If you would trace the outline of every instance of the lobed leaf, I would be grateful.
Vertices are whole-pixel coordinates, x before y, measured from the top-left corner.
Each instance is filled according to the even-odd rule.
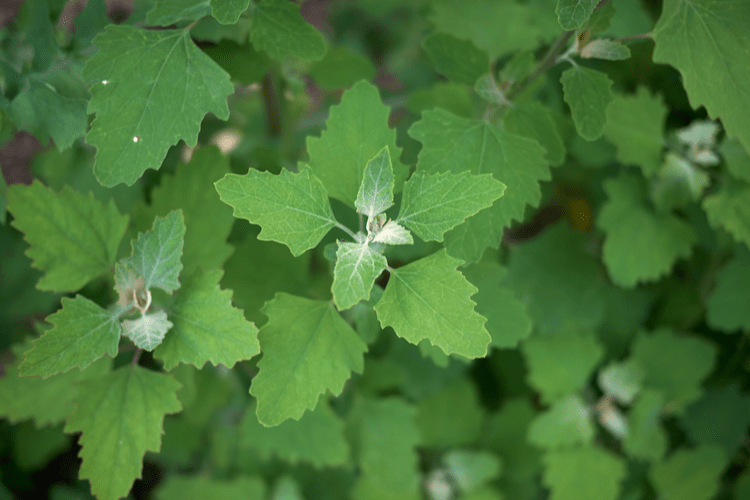
[[[271,58],[282,61],[288,56],[293,56],[308,61],[317,61],[324,57],[326,50],[326,45],[323,35],[303,19],[299,11],[301,7],[285,0],[263,0],[253,9],[253,20],[250,35],[250,40],[255,48],[266,51]]]

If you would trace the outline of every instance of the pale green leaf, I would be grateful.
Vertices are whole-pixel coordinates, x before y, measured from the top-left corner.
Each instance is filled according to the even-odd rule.
[[[116,265],[116,288],[118,292],[130,289],[133,282],[132,276],[143,277],[146,290],[156,286],[169,293],[173,292],[181,286],[178,279],[182,266],[181,259],[186,228],[182,213],[180,209],[171,212],[164,218],[156,217],[152,228],[149,232],[139,234],[137,240],[132,243],[132,256],[122,260]]]
[[[556,11],[559,22],[563,29],[567,31],[577,29],[584,25],[591,15],[599,0],[558,0]]]
[[[0,414],[14,424],[32,418],[38,427],[62,423],[74,409],[71,401],[77,391],[77,383],[88,378],[98,378],[108,373],[111,369],[112,360],[108,357],[104,357],[94,362],[83,371],[73,370],[44,379],[37,377],[18,377],[18,367],[23,359],[22,353],[31,349],[31,342],[17,344],[12,347],[16,359],[6,366],[4,375],[0,380]]]
[[[230,290],[221,290],[218,284],[223,274],[221,270],[198,272],[186,279],[175,300],[167,309],[173,325],[164,340],[154,352],[154,357],[163,361],[166,369],[171,370],[180,363],[190,363],[200,369],[207,361],[216,365],[222,364],[230,368],[238,361],[250,359],[260,352],[257,336],[257,328],[245,319],[241,311],[232,307],[232,294]]]
[[[667,212],[675,208],[683,207],[691,203],[699,200],[711,181],[710,177],[706,171],[693,163],[671,152],[666,155],[664,163],[657,173],[657,178],[652,187],[652,198],[656,207],[663,212]]]
[[[657,213],[648,206],[645,187],[640,177],[623,172],[620,176],[604,181],[604,187],[609,199],[602,209],[597,220],[597,226],[605,232],[603,258],[613,282],[621,286],[630,288],[641,282],[655,281],[670,271],[678,258],[686,258],[690,256],[692,247],[697,238],[692,227],[674,215]]]
[[[169,26],[183,20],[193,21],[208,15],[210,12],[209,0],[155,0],[153,8],[148,12],[146,17],[147,21],[150,25],[161,26]]]
[[[649,471],[649,476],[656,492],[660,499],[667,500],[711,500],[719,492],[721,476],[729,463],[727,453],[719,447],[714,445],[704,445],[692,450],[679,449],[663,462],[654,464]]]
[[[544,151],[536,141],[504,131],[486,122],[462,118],[440,109],[422,112],[422,119],[409,129],[409,135],[423,143],[416,170],[433,174],[445,172],[458,173],[468,171],[475,175],[489,173],[508,188],[502,197],[490,209],[482,211],[446,235],[446,247],[451,255],[467,260],[478,260],[485,246],[499,246],[502,228],[511,224],[512,220],[523,221],[526,205],[537,206],[541,198],[539,180],[550,180],[550,172],[544,157]]]
[[[580,51],[580,56],[585,59],[593,58],[607,60],[624,60],[630,58],[631,53],[628,47],[621,42],[604,39],[599,39],[588,42]]]
[[[122,334],[131,339],[138,348],[150,351],[162,343],[166,332],[174,325],[168,320],[165,311],[157,311],[159,312],[145,314],[134,320],[124,320],[122,323]]]
[[[282,61],[288,56],[293,56],[308,61],[317,61],[324,57],[326,50],[326,45],[322,34],[304,20],[299,11],[299,6],[286,0],[264,0],[254,7],[250,38],[254,47],[265,51],[274,59]]]
[[[424,397],[419,403],[415,420],[420,432],[420,444],[424,446],[445,448],[473,444],[480,435],[484,418],[484,410],[481,405],[475,388],[468,380],[464,378],[450,384],[439,393]]]
[[[211,12],[212,16],[222,25],[234,25],[239,19],[241,14],[248,9],[250,0],[210,0]]]
[[[377,70],[369,58],[342,46],[330,46],[322,60],[314,63],[309,70],[310,75],[318,86],[325,90],[332,90],[350,87],[360,80],[370,81],[376,76]]]
[[[531,334],[532,324],[525,304],[515,298],[511,291],[500,286],[500,282],[507,272],[495,262],[479,262],[466,267],[461,271],[470,283],[477,287],[478,291],[472,298],[476,303],[475,311],[488,319],[485,326],[492,339],[491,346],[501,349],[515,348],[521,340],[525,339]]]
[[[470,492],[487,483],[498,476],[502,469],[502,463],[500,459],[496,454],[485,451],[475,451],[471,450],[453,449],[445,455],[444,459],[448,472],[455,481],[462,492]]]
[[[92,493],[100,500],[116,500],[128,494],[134,479],[140,477],[143,457],[146,451],[159,451],[164,414],[179,412],[182,408],[175,394],[181,385],[171,376],[148,370],[139,366],[126,365],[100,378],[86,380],[79,385],[79,390],[74,400],[77,405],[75,412],[68,419],[64,432],[82,432],[79,442],[83,446],[79,456],[83,459],[79,477],[90,480]]]
[[[250,391],[258,400],[257,416],[261,423],[270,426],[277,425],[288,418],[299,420],[305,410],[314,408],[320,395],[328,390],[335,395],[339,395],[352,370],[361,373],[364,366],[363,353],[368,349],[356,333],[338,314],[329,301],[316,301],[280,293],[261,310],[270,319],[260,330],[258,335],[263,356],[258,365],[260,372],[254,377]]]
[[[358,213],[368,216],[369,221],[393,205],[394,176],[388,146],[385,146],[375,157],[368,161],[363,173],[363,178],[355,202],[355,207]]]
[[[528,441],[538,447],[548,449],[563,448],[578,444],[590,444],[595,434],[595,430],[592,418],[592,409],[584,402],[580,396],[574,394],[554,403],[549,410],[539,415],[531,422],[528,432]]]
[[[460,224],[469,217],[490,206],[503,195],[506,186],[496,180],[490,174],[472,175],[466,171],[459,174],[447,172],[440,174],[415,173],[404,185],[403,194],[399,214],[396,221],[412,230],[425,241],[442,241],[444,233]]]
[[[396,146],[396,131],[387,127],[390,108],[382,104],[378,89],[367,82],[360,81],[342,95],[341,103],[330,108],[325,130],[320,137],[307,137],[307,148],[310,158],[309,165],[326,188],[328,195],[354,207],[354,202],[361,184],[364,170],[369,160],[375,157],[384,146],[388,147],[391,157],[395,179],[395,192],[399,192],[409,170],[400,162],[401,148]]]
[[[663,138],[663,129],[666,116],[668,111],[661,97],[657,95],[652,96],[646,87],[640,86],[634,96],[616,94],[607,111],[607,122],[604,129],[604,136],[617,147],[617,160],[624,165],[638,165],[646,177],[652,177],[661,164],[661,153],[664,145]]]
[[[392,245],[413,244],[413,239],[410,232],[401,226],[393,220],[389,220],[376,234],[372,241],[375,243],[382,243]]]
[[[680,418],[680,424],[686,432],[691,441],[697,444],[716,444],[722,446],[730,457],[745,442],[750,421],[750,395],[740,391],[736,382],[724,387],[708,389],[703,397],[689,406]]]
[[[593,334],[579,334],[533,336],[522,343],[521,350],[524,355],[528,369],[527,382],[541,393],[542,400],[549,403],[554,402],[581,388],[586,382],[592,372],[604,355],[604,349]]]
[[[471,358],[484,357],[491,339],[484,326],[486,319],[474,311],[475,304],[469,297],[478,291],[455,269],[462,261],[449,257],[443,250],[432,255],[402,267],[390,270],[390,278],[382,298],[375,307],[381,327],[392,326],[397,335],[416,345],[426,338],[434,345],[439,347],[447,354],[455,353]]]
[[[33,342],[33,348],[25,354],[24,362],[19,366],[20,376],[38,376],[45,378],[60,372],[66,372],[75,367],[83,369],[106,354],[113,358],[117,353],[120,334],[120,327],[117,314],[107,311],[81,295],[77,295],[74,299],[63,297],[61,309],[46,319],[55,326]]]
[[[258,421],[254,405],[249,408],[242,420],[240,446],[259,452],[264,459],[275,457],[291,463],[306,462],[318,467],[331,467],[343,465],[349,460],[349,446],[344,437],[344,424],[333,411],[327,401],[323,398],[312,411],[306,411],[298,421],[289,419],[274,427],[266,427]]]
[[[502,119],[504,130],[516,134],[536,140],[546,151],[546,160],[552,165],[561,165],[565,158],[565,149],[561,135],[549,109],[540,103],[535,101],[529,102],[517,102],[507,110]]]
[[[598,378],[598,384],[602,391],[608,396],[614,399],[622,405],[630,405],[642,388],[644,375],[643,370],[637,363],[631,361],[629,362],[613,362],[603,369],[599,371]]]
[[[706,340],[696,337],[676,334],[668,330],[660,330],[650,334],[641,333],[633,343],[631,349],[631,359],[643,369],[643,387],[660,391],[664,395],[665,411],[680,413],[689,404],[699,398],[702,392],[701,383],[713,369],[716,356],[716,348]]]
[[[301,488],[297,481],[291,475],[283,475],[276,480],[271,495],[270,500],[306,500],[302,493]]]
[[[726,139],[721,145],[719,150],[729,171],[735,178],[750,182],[750,155],[737,139]]]
[[[23,233],[31,246],[25,254],[33,260],[33,267],[46,272],[36,285],[40,290],[59,291],[75,291],[96,277],[109,272],[116,258],[118,247],[128,225],[128,217],[119,214],[113,202],[105,206],[96,201],[92,195],[82,196],[66,186],[59,195],[35,181],[31,186],[18,184],[8,187],[8,210],[15,216],[12,225]]]
[[[355,431],[360,446],[359,462],[362,472],[354,486],[352,496],[356,500],[400,499],[415,500],[421,497],[419,493],[418,457],[416,449],[419,438],[414,422],[414,409],[403,401],[394,397],[375,400],[365,399],[358,410],[361,416]]]
[[[657,462],[661,460],[668,448],[669,440],[661,422],[661,415],[664,404],[664,398],[660,392],[648,390],[643,390],[628,413],[628,426],[627,434],[622,441],[622,445],[625,452],[629,457],[649,462]]]
[[[288,246],[294,256],[298,256],[317,245],[330,229],[337,224],[332,212],[325,186],[309,168],[305,167],[296,175],[285,169],[278,175],[251,169],[244,176],[229,174],[215,184],[222,201],[234,208],[234,217],[243,218],[263,227],[257,239],[268,241],[277,241]]]
[[[364,244],[344,242],[338,242],[333,282],[331,290],[333,295],[334,302],[339,310],[348,309],[360,301],[369,299],[371,290],[375,280],[387,266],[387,261],[384,256],[370,248],[369,244]]]
[[[721,118],[723,126],[729,136],[738,138],[746,149],[750,149],[750,65],[746,64],[747,58],[747,49],[750,44],[750,4],[744,0],[726,0],[719,2],[711,0],[665,0],[659,21],[654,29],[655,48],[653,55],[654,62],[670,64],[679,70],[691,105],[696,109],[704,105],[711,118]]]
[[[625,461],[611,452],[601,448],[593,447],[583,447],[549,452],[543,458],[546,465],[543,478],[543,483],[551,489],[550,500],[617,500],[622,482],[626,475],[627,470]]]
[[[712,227],[724,229],[732,235],[736,241],[744,243],[750,249],[750,184],[740,181],[735,181],[728,178],[719,188],[717,192],[705,197],[702,206]]]
[[[422,46],[428,56],[433,63],[437,72],[445,76],[456,83],[473,86],[478,78],[488,72],[490,68],[489,59],[486,53],[475,46],[471,41],[458,39],[451,35],[442,33],[435,33],[423,39]]]
[[[613,100],[613,96],[611,88],[612,82],[605,73],[595,70],[579,66],[575,66],[563,72],[561,79],[565,102],[570,106],[572,117],[579,135],[590,142],[602,136],[607,120],[607,109]]]
[[[208,56],[195,46],[188,33],[182,30],[146,30],[125,26],[110,26],[93,41],[99,50],[86,64],[83,75],[87,80],[96,82],[91,90],[93,96],[88,106],[88,112],[97,115],[85,140],[97,148],[94,170],[97,178],[103,185],[110,187],[122,182],[130,186],[149,168],[158,169],[165,157],[168,149],[182,138],[191,148],[196,145],[201,122],[206,113],[210,112],[220,119],[228,119],[227,96],[235,91],[226,72]]]
[[[742,329],[750,330],[750,286],[750,252],[743,248],[737,251],[733,259],[728,262],[716,275],[716,287],[708,299],[707,308],[707,322],[713,328],[727,332],[732,332]]]
[[[195,150],[190,161],[186,164],[178,164],[175,175],[163,175],[159,186],[154,187],[150,193],[151,204],[136,203],[132,210],[135,228],[142,233],[150,227],[155,216],[165,216],[173,210],[180,209],[183,214],[186,228],[183,252],[181,260],[183,264],[182,274],[186,276],[199,269],[209,270],[221,267],[232,252],[232,247],[226,243],[234,221],[231,208],[221,202],[213,184],[230,171],[228,159],[214,146],[207,146]]]
[[[159,500],[192,500],[221,499],[264,500],[266,488],[262,479],[258,477],[237,476],[232,479],[214,479],[201,475],[170,475],[154,490],[155,498]]]

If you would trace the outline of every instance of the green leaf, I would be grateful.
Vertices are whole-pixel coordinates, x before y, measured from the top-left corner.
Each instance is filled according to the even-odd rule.
[[[154,187],[150,193],[151,205],[137,203],[133,208],[133,217],[137,230],[143,232],[150,227],[156,216],[165,216],[174,210],[181,209],[186,226],[182,259],[183,266],[182,275],[187,276],[199,269],[210,270],[220,268],[232,252],[232,247],[226,243],[234,221],[230,207],[223,203],[212,184],[229,172],[229,164],[227,159],[215,145],[196,149],[187,165],[179,164],[174,175],[163,175],[159,186]]]
[[[593,141],[602,135],[607,121],[607,109],[614,99],[611,88],[612,82],[605,73],[595,70],[578,66],[575,66],[563,72],[561,79],[565,101],[570,107],[575,126],[580,136],[589,141]]]
[[[410,232],[401,226],[393,220],[389,220],[376,234],[372,241],[374,243],[382,243],[392,245],[413,244],[413,239]]]
[[[245,176],[230,174],[215,183],[222,201],[234,208],[234,217],[243,218],[263,227],[257,239],[268,241],[277,241],[288,246],[294,256],[298,256],[317,245],[321,240],[337,223],[332,212],[324,185],[309,168],[305,167],[296,175],[284,169],[278,176],[251,168]]]
[[[77,391],[77,384],[82,380],[104,376],[111,370],[112,359],[105,357],[94,362],[82,371],[74,370],[61,374],[57,374],[45,379],[38,377],[19,377],[18,368],[23,359],[22,353],[29,350],[31,342],[11,346],[16,359],[6,366],[4,375],[0,380],[0,414],[14,424],[27,419],[33,419],[37,427],[62,423],[74,409],[70,403]]]
[[[381,327],[392,326],[397,335],[416,345],[426,338],[434,345],[439,347],[447,354],[455,353],[471,358],[484,357],[491,339],[484,326],[486,319],[474,311],[474,303],[469,297],[478,291],[455,269],[462,261],[449,257],[444,251],[440,251],[403,267],[390,270],[390,278],[382,298],[375,307]]]
[[[524,355],[528,368],[527,382],[541,393],[543,401],[551,403],[561,399],[581,388],[604,355],[604,350],[594,335],[581,333],[577,334],[533,336],[522,343],[521,350]]]
[[[550,500],[617,500],[620,490],[620,484],[625,477],[627,472],[626,465],[623,459],[604,449],[592,447],[581,447],[572,449],[548,452],[544,457],[546,467],[542,481],[551,489]]]
[[[212,16],[222,25],[234,25],[239,19],[241,14],[248,9],[249,3],[250,0],[210,0],[211,12]]]
[[[305,411],[299,420],[287,420],[274,427],[266,427],[258,421],[254,406],[248,409],[240,424],[242,433],[240,445],[259,453],[266,461],[274,456],[293,464],[300,462],[307,462],[317,467],[331,467],[344,465],[349,460],[349,446],[344,437],[344,424],[333,411],[327,401],[323,398],[312,411]]]
[[[719,150],[729,171],[735,178],[750,182],[750,155],[737,139],[726,139],[721,145]]]
[[[711,118],[721,118],[723,126],[729,136],[738,138],[746,149],[750,149],[750,67],[745,63],[747,56],[746,49],[750,42],[750,4],[742,0],[730,0],[719,2],[708,0],[666,0],[659,20],[653,31],[656,44],[653,55],[653,62],[670,64],[680,71],[683,85],[693,108],[705,107]]]
[[[628,415],[628,432],[622,442],[624,451],[629,457],[650,462],[657,462],[661,460],[668,448],[668,437],[661,423],[661,415],[664,404],[664,399],[661,393],[653,390],[644,390],[633,405]]]
[[[489,58],[485,52],[477,48],[471,41],[458,39],[448,34],[440,33],[435,33],[423,39],[422,46],[438,72],[456,83],[473,86],[478,78],[488,72],[490,67]]]
[[[55,326],[33,342],[34,347],[25,354],[25,360],[19,367],[20,376],[39,376],[43,378],[78,367],[82,370],[98,359],[106,354],[113,358],[117,353],[120,336],[120,327],[117,314],[105,310],[81,295],[77,295],[73,300],[63,296],[61,309],[46,320]]]
[[[131,288],[132,276],[143,277],[146,290],[156,286],[167,292],[171,293],[181,287],[178,279],[182,266],[181,259],[186,228],[182,212],[180,209],[171,212],[164,218],[156,217],[151,231],[139,234],[137,240],[132,243],[132,256],[122,260],[116,265],[116,288],[120,293]]]
[[[125,26],[110,26],[93,41],[99,50],[87,63],[84,69],[84,78],[98,82],[91,88],[92,96],[87,112],[97,114],[86,140],[98,149],[94,169],[97,178],[104,186],[111,187],[122,182],[130,186],[149,168],[158,169],[165,157],[168,149],[182,139],[191,147],[196,146],[201,120],[209,112],[225,121],[229,115],[226,99],[234,90],[227,73],[193,44],[188,33],[182,30],[149,31]]]
[[[704,191],[711,182],[709,175],[701,168],[689,161],[671,152],[666,155],[664,163],[657,173],[657,179],[652,188],[652,196],[655,205],[661,212],[667,212],[673,209],[686,206],[692,202],[699,201]]]
[[[630,58],[631,52],[627,46],[620,42],[604,39],[597,39],[586,44],[580,51],[581,58],[588,59],[593,58],[607,60],[624,60]]]
[[[692,450],[679,449],[663,462],[654,464],[649,471],[650,478],[656,492],[660,499],[669,500],[680,500],[684,499],[697,500],[710,500],[719,492],[721,475],[729,463],[726,453],[718,446],[704,445]]]
[[[250,38],[253,46],[268,53],[271,58],[282,61],[288,56],[293,56],[306,61],[317,61],[324,57],[326,50],[325,40],[322,34],[304,20],[299,11],[299,6],[284,0],[263,0],[254,8]]]
[[[257,337],[257,328],[245,319],[241,311],[232,307],[232,294],[230,290],[221,290],[218,285],[223,273],[220,269],[206,272],[197,272],[185,280],[175,300],[167,309],[173,326],[154,353],[154,357],[163,361],[166,370],[171,370],[180,363],[190,363],[200,369],[208,360],[215,365],[222,364],[229,368],[233,367],[236,362],[249,359],[261,352]]]
[[[699,398],[702,392],[701,383],[713,369],[717,350],[711,343],[700,338],[681,335],[679,336],[669,330],[659,330],[650,335],[641,333],[633,343],[631,349],[631,359],[644,370],[643,386],[661,391],[664,397],[665,411],[681,413],[686,406]]]
[[[594,425],[592,421],[592,409],[577,395],[573,394],[554,403],[550,409],[536,417],[529,427],[528,434],[528,441],[538,447],[548,449],[563,448],[578,444],[590,444],[595,434]]]
[[[657,95],[652,96],[646,87],[640,86],[634,96],[616,94],[607,111],[607,118],[604,130],[604,136],[617,147],[617,160],[624,165],[638,165],[646,177],[650,177],[654,175],[661,164],[661,154],[664,144],[662,137],[665,119],[668,111],[661,97]]]
[[[219,43],[202,47],[202,50],[207,54],[225,70],[229,73],[233,81],[244,84],[249,84],[262,81],[265,76],[268,72],[270,60],[265,53],[256,50],[244,39],[241,45],[230,40],[221,40]]]
[[[363,176],[366,164],[380,152],[384,146],[388,146],[392,161],[395,180],[395,191],[399,192],[409,170],[398,160],[402,149],[396,146],[396,131],[388,128],[388,119],[391,109],[381,103],[378,88],[366,82],[360,81],[342,95],[341,103],[330,108],[325,130],[320,137],[307,136],[307,148],[310,158],[309,165],[325,187],[328,195],[353,207]]]
[[[134,320],[124,320],[122,323],[122,334],[131,339],[138,348],[150,351],[161,344],[167,331],[171,329],[173,325],[167,318],[166,312],[162,311],[149,314],[144,314],[140,317]]]
[[[331,290],[333,295],[334,302],[339,310],[346,310],[362,300],[368,300],[374,281],[387,267],[387,261],[384,256],[370,248],[368,244],[351,243],[339,241],[334,272],[334,278]]]
[[[376,76],[377,70],[370,59],[343,46],[330,46],[322,60],[314,63],[309,70],[310,75],[318,86],[325,90],[333,90],[350,87],[360,80],[370,81]]]
[[[115,260],[118,247],[128,225],[128,217],[119,214],[113,202],[105,206],[94,200],[93,195],[83,196],[66,187],[59,195],[35,181],[31,186],[16,184],[8,188],[8,209],[14,216],[13,226],[24,233],[31,246],[25,254],[33,260],[33,267],[46,272],[37,285],[40,290],[59,291],[71,291],[78,290],[95,277],[109,272]]]
[[[532,326],[526,305],[515,298],[512,292],[500,286],[500,282],[507,272],[495,262],[481,262],[465,267],[462,271],[467,280],[479,290],[472,298],[476,303],[475,311],[488,319],[485,326],[492,339],[491,346],[501,349],[516,348],[519,342],[531,334]]]
[[[750,249],[750,184],[741,181],[737,181],[727,178],[717,192],[705,197],[702,206],[705,211],[711,226],[715,228],[723,228],[733,236],[736,241],[744,243]]]
[[[258,364],[260,371],[254,378],[250,391],[258,400],[257,416],[260,422],[268,426],[277,425],[288,418],[299,420],[305,410],[314,408],[320,395],[329,389],[333,395],[339,395],[352,370],[361,373],[364,366],[363,353],[368,349],[356,333],[337,313],[330,302],[312,300],[280,293],[273,299],[266,303],[262,311],[270,320],[258,331],[263,357]]]
[[[62,425],[51,426],[38,428],[31,422],[25,422],[13,429],[13,456],[18,467],[23,470],[42,469],[53,459],[71,446],[71,437],[66,435],[62,431]]]
[[[199,500],[209,498],[241,498],[245,500],[261,500],[265,499],[266,486],[261,478],[238,476],[233,479],[214,479],[204,476],[169,475],[164,481],[158,485],[155,491],[155,495],[158,500]]]
[[[644,375],[643,370],[636,362],[613,362],[599,372],[598,377],[598,385],[607,396],[611,397],[621,404],[626,405],[630,405],[642,388],[643,379]]]
[[[502,468],[502,463],[497,455],[491,452],[454,449],[447,453],[443,459],[451,476],[456,482],[461,491],[466,492],[470,492],[487,483],[498,476]]]
[[[740,391],[736,382],[724,387],[708,389],[702,398],[687,407],[680,419],[680,423],[692,442],[700,445],[705,444],[716,444],[722,446],[730,457],[746,440],[748,426],[750,425],[750,396]],[[721,421],[721,425],[716,424]]]
[[[692,227],[674,215],[655,213],[648,205],[643,181],[637,176],[623,172],[620,176],[604,181],[604,187],[609,199],[602,209],[597,220],[597,226],[606,233],[602,256],[613,282],[621,286],[630,288],[641,282],[655,281],[669,272],[678,258],[690,257],[692,245],[698,240]]]
[[[480,435],[484,418],[484,411],[480,403],[475,387],[467,379],[459,379],[446,387],[439,393],[425,397],[419,401],[418,410],[415,421],[420,431],[420,444],[424,446],[446,448],[474,443]]]
[[[568,31],[577,29],[584,25],[591,15],[598,2],[597,0],[558,0],[556,11],[560,25],[564,30]]]
[[[750,329],[750,310],[747,306],[750,300],[750,289],[747,285],[750,281],[750,253],[744,248],[737,251],[733,259],[728,262],[716,275],[716,286],[708,300],[707,307],[707,322],[712,328],[727,332],[732,332],[742,329]]]
[[[8,186],[2,174],[0,172],[0,225],[5,225],[7,220],[7,190]]]
[[[181,386],[173,377],[136,366],[125,365],[103,377],[82,382],[74,400],[77,405],[76,409],[66,422],[65,433],[82,432],[79,442],[83,445],[80,455],[83,460],[80,471],[80,478],[90,480],[92,493],[102,500],[116,500],[128,494],[134,479],[140,477],[143,457],[146,451],[159,451],[164,414],[179,412],[182,408],[175,394]]]
[[[515,478],[520,481],[535,479],[541,470],[540,457],[540,452],[527,441],[528,428],[537,413],[526,396],[522,397],[512,397],[505,400],[499,411],[492,414],[487,422],[487,430],[483,440],[488,448],[502,455],[504,466],[504,476]]]
[[[414,409],[399,398],[390,397],[373,400],[364,400],[359,409],[361,415],[359,425],[356,429],[357,440],[360,444],[359,462],[362,472],[354,486],[352,496],[356,500],[398,499],[413,500],[421,498],[419,494],[418,457],[416,449],[419,438],[414,422]]]
[[[169,475],[164,481],[158,485],[155,491],[155,497],[159,500],[199,500],[211,498],[224,499],[262,500],[266,498],[265,494],[266,488],[262,479],[257,477],[250,477],[238,476],[230,480],[224,479],[213,479],[209,477],[198,475],[189,476],[183,475]]]
[[[536,140],[546,151],[545,159],[553,166],[561,165],[565,158],[565,148],[563,141],[549,109],[540,103],[534,101],[530,102],[518,102],[508,109],[502,119],[503,126],[506,131]]]
[[[197,20],[209,14],[210,10],[209,0],[155,0],[153,9],[148,12],[146,17],[148,24],[159,26],[169,26],[183,20],[192,21]]]
[[[355,202],[355,207],[358,213],[368,216],[368,221],[385,211],[393,205],[394,176],[388,146],[385,146],[375,157],[368,161],[363,174],[363,178]]]
[[[460,224],[469,217],[490,206],[504,194],[506,186],[496,180],[490,174],[472,175],[466,171],[459,174],[447,172],[440,174],[415,173],[404,185],[403,194],[399,214],[396,221],[406,226],[426,241],[442,241],[444,233]]]
[[[419,154],[417,170],[432,173],[450,172],[455,174],[468,171],[475,175],[488,173],[508,187],[502,198],[495,203],[491,209],[482,211],[446,235],[446,247],[451,255],[470,261],[479,259],[484,248],[499,245],[503,226],[509,226],[513,220],[523,221],[526,205],[537,206],[541,198],[539,181],[550,179],[549,169],[544,159],[544,150],[533,140],[506,132],[486,122],[461,118],[441,109],[422,112],[422,119],[409,129],[409,135],[423,143],[423,147]]]

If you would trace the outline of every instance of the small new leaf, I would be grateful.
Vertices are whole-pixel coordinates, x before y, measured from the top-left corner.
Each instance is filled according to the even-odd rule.
[[[607,121],[607,108],[613,100],[613,96],[611,88],[612,82],[605,73],[591,69],[577,66],[564,71],[561,78],[564,94],[564,100],[570,107],[575,126],[580,136],[589,141],[595,140],[601,136]]]
[[[244,175],[229,174],[215,183],[218,192],[222,201],[234,208],[234,217],[245,219],[262,227],[258,239],[268,241],[276,241],[287,245],[294,256],[299,256],[307,250],[316,246],[327,233],[336,223],[324,185],[312,172],[310,168],[304,166],[297,175],[285,169],[278,175],[251,169]]]
[[[339,310],[346,310],[362,300],[368,300],[374,281],[387,266],[387,261],[384,256],[370,248],[369,244],[364,244],[344,242],[338,242],[338,249],[336,253],[336,260],[332,290],[334,302]]]
[[[355,203],[356,208],[358,213],[368,216],[369,220],[386,211],[393,203],[394,176],[388,146],[385,146],[377,155],[368,162],[363,173],[363,177]]]
[[[481,210],[489,207],[505,192],[505,184],[493,179],[492,174],[472,175],[468,172],[457,174],[446,173],[429,175],[423,172],[417,172],[405,183],[399,215],[396,220],[413,231],[425,241],[442,241],[445,233]]]
[[[119,262],[116,267],[116,288],[121,295],[133,282],[133,275],[143,277],[146,290],[156,286],[169,293],[173,292],[180,287],[178,279],[182,267],[181,258],[184,241],[185,227],[182,210],[175,210],[163,218],[156,217],[152,230],[146,233],[141,233],[132,245],[133,251],[132,256]]]
[[[131,339],[135,344],[139,348],[150,351],[157,347],[162,341],[166,333],[174,324],[167,320],[167,314],[163,311],[146,314],[135,320],[125,320],[122,322],[123,334]]]
[[[631,54],[627,46],[620,42],[604,39],[599,39],[588,42],[580,51],[580,56],[585,59],[594,58],[608,60],[624,60],[630,58]]]
[[[407,265],[390,271],[391,276],[382,298],[375,307],[378,318],[383,328],[392,326],[397,335],[416,345],[425,338],[448,354],[455,353],[471,358],[484,357],[491,339],[484,325],[486,319],[474,311],[475,304],[469,297],[477,292],[476,288],[468,282],[456,268],[462,262],[447,255],[444,250]]]
[[[120,327],[117,315],[103,309],[93,302],[79,295],[73,299],[62,297],[62,308],[46,320],[55,326],[33,342],[33,348],[25,354],[25,359],[19,367],[20,376],[38,376],[46,378],[57,373],[66,372],[74,367],[83,369],[105,354],[114,357],[117,353],[120,336]]]
[[[413,244],[413,239],[409,231],[404,228],[394,221],[389,219],[386,223],[375,236],[372,241],[375,243],[381,243],[393,245],[409,244]]]

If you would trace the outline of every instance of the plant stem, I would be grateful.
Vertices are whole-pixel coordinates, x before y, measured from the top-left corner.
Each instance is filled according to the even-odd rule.
[[[355,233],[353,233],[350,229],[343,225],[337,222],[335,227],[341,229],[347,233],[355,242],[357,241]]]
[[[631,40],[644,39],[653,39],[653,33],[649,32],[619,38],[614,40],[615,41],[619,42]]]
[[[267,118],[268,132],[270,137],[278,137],[281,135],[282,127],[281,113],[275,79],[270,72],[262,79],[262,91]]]
[[[567,44],[570,37],[574,34],[574,30],[562,32],[555,41],[547,52],[542,60],[527,78],[522,81],[520,85],[512,87],[507,96],[510,101],[524,90],[540,76],[556,63],[559,56]]]
[[[139,361],[140,355],[141,357],[142,350],[141,348],[137,348],[134,354],[134,356],[131,363],[133,367],[137,366]]]

